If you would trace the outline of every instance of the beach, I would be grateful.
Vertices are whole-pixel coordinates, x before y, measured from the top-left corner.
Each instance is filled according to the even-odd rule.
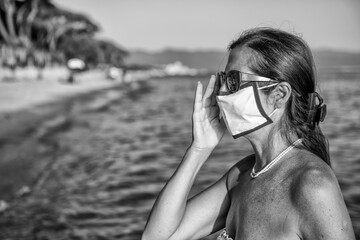
[[[0,169],[2,178],[2,199],[8,204],[7,209],[0,213],[0,239],[118,239],[131,240],[140,239],[147,217],[157,195],[176,168],[191,140],[191,116],[194,91],[198,79],[206,84],[207,78],[173,78],[151,79],[131,84],[114,86],[70,97],[64,97],[59,100],[22,110],[2,118],[1,131]],[[321,92],[328,106],[328,114],[322,127],[330,143],[330,152],[334,171],[337,176],[356,231],[359,235],[360,227],[360,180],[358,176],[360,169],[360,160],[357,154],[360,129],[360,112],[352,110],[358,107],[360,92],[360,82],[353,79],[328,79],[326,83],[321,82]],[[234,140],[227,134],[201,170],[190,194],[194,195],[215,181],[240,159],[252,152],[251,146],[243,139]],[[23,124],[12,124],[13,119],[16,119]],[[215,235],[205,239],[216,239]]]

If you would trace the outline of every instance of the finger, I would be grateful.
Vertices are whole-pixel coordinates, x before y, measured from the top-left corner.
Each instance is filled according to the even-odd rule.
[[[194,112],[199,111],[201,110],[202,104],[202,99],[203,87],[200,81],[198,81],[196,91],[194,103]]]
[[[214,90],[215,80],[216,82],[216,77],[213,75],[212,75],[208,83],[207,89],[205,93],[203,98],[204,106],[205,107],[209,107],[211,104],[212,100],[211,98]]]
[[[209,80],[205,93],[203,98],[205,99],[210,97],[213,92],[216,78],[214,75],[212,75]]]
[[[220,77],[218,73],[216,75],[215,84],[212,96],[211,97],[211,105],[213,105],[213,106],[217,104],[216,97],[216,92],[217,94],[220,88]]]

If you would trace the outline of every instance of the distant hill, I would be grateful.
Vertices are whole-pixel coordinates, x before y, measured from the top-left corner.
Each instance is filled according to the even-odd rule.
[[[224,64],[226,64],[227,58],[226,50],[223,51],[219,50],[209,50],[193,51],[169,49],[162,51],[153,53],[144,51],[132,51],[126,62],[130,64],[136,64],[155,65],[172,63],[178,61],[182,62],[183,64],[192,68],[207,69],[210,71],[217,71],[224,68]],[[360,53],[354,53],[330,50],[315,50],[313,51],[315,62],[318,68],[330,68],[344,66],[352,66],[360,69]]]
[[[172,63],[178,61],[182,62],[183,64],[192,68],[203,69],[207,69],[211,71],[217,71],[223,59],[224,59],[225,64],[227,59],[226,56],[226,51],[213,50],[205,51],[194,51],[178,50],[168,49],[166,50],[152,53],[143,51],[136,51],[130,52],[130,55],[126,61],[127,63],[132,64],[148,64],[152,65],[165,64]]]
[[[358,66],[360,69],[360,52],[356,53],[338,51],[334,50],[314,50],[313,53],[315,61],[317,67],[330,67],[351,66]]]

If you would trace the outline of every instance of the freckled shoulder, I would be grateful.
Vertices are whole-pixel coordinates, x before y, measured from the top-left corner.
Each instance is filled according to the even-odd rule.
[[[331,168],[323,161],[311,153],[305,153],[297,159],[302,162],[293,173],[291,192],[291,200],[295,210],[299,218],[299,230],[306,239],[309,237],[317,239],[351,239],[352,232],[351,221],[345,205],[339,185],[335,175]]]
[[[340,191],[337,179],[333,171],[323,160],[311,153],[307,152],[302,152],[297,159],[300,163],[292,172],[293,177],[292,186],[292,193],[294,196],[294,203],[304,200],[309,200],[310,197],[315,194],[315,196],[320,194],[320,190],[334,191],[336,192]]]

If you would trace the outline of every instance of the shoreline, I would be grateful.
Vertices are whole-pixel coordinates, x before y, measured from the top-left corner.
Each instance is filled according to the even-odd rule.
[[[37,188],[41,187],[42,181],[48,177],[44,176],[52,171],[49,170],[56,161],[56,151],[58,147],[55,138],[57,134],[68,128],[72,123],[72,117],[78,113],[100,111],[108,106],[115,101],[119,101],[129,93],[141,89],[144,84],[137,81],[119,84],[94,90],[90,90],[74,95],[68,95],[35,105],[30,105],[26,108],[11,112],[0,112],[0,174],[2,178],[0,185],[0,213],[12,205],[16,204],[17,200],[30,193]]]

